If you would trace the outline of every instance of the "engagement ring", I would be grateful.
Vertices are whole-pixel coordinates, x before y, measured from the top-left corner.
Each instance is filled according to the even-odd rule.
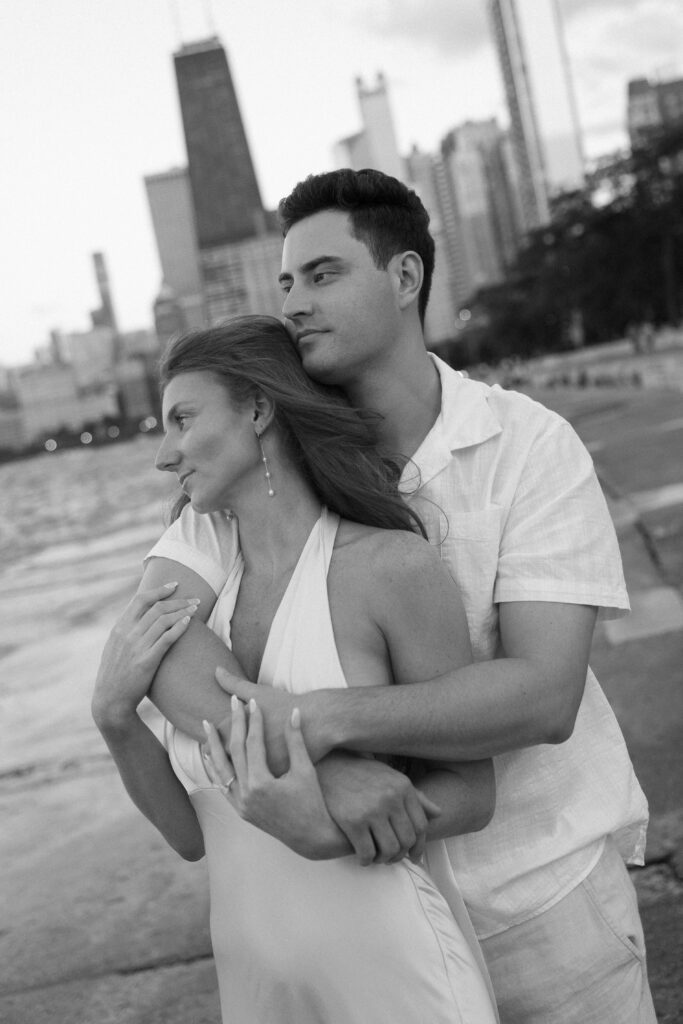
[[[229,781],[226,784],[218,786],[222,794],[227,797],[231,790],[232,786],[236,780],[236,775],[233,775]]]

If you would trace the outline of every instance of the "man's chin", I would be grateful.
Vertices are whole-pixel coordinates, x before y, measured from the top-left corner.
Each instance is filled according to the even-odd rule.
[[[328,385],[343,386],[338,379],[337,367],[326,363],[324,359],[316,358],[315,352],[307,352],[301,356],[302,365],[306,373],[310,378],[318,383]]]

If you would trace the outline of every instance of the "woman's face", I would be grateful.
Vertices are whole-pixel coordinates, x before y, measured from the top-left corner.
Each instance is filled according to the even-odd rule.
[[[176,473],[180,483],[198,513],[231,508],[244,482],[258,474],[262,467],[255,429],[254,405],[250,403],[241,408],[233,402],[225,388],[210,372],[182,372],[169,382],[163,394],[162,412],[165,435],[156,458],[157,469]]]

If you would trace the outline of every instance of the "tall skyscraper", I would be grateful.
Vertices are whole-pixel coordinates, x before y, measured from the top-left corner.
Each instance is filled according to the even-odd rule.
[[[94,327],[108,327],[115,335],[118,331],[117,323],[114,309],[105,257],[103,253],[96,252],[92,255],[97,285],[101,303],[99,308],[91,312],[91,319]]]
[[[188,166],[194,206],[198,242],[200,249],[237,242],[263,231],[265,218],[261,197],[225,50],[217,38],[212,38],[183,46],[174,56],[177,83],[188,158]]]
[[[627,119],[629,135],[632,150],[644,149],[653,144],[666,132],[683,127],[683,78],[652,82],[643,78],[628,81],[628,98]]]
[[[194,208],[189,176],[187,168],[175,168],[168,171],[146,176],[145,185],[162,272],[161,288],[154,305],[155,328],[159,342],[163,344],[172,336],[190,329],[203,327],[205,320],[205,304],[201,274],[200,255],[197,241]]]
[[[187,168],[174,168],[167,171],[146,176],[144,180],[164,283],[177,296],[193,295],[201,292],[201,282],[194,210],[189,177]]]
[[[489,11],[493,26],[509,110],[514,153],[518,168],[525,231],[549,221],[549,200],[559,192],[584,187],[584,171],[581,138],[560,14],[557,0],[489,0]]]
[[[425,338],[428,348],[453,339],[455,332],[454,326],[457,314],[456,301],[442,205],[439,200],[437,184],[437,165],[440,159],[429,153],[423,153],[415,146],[406,159],[406,167],[411,187],[416,191],[430,216],[430,231],[435,243],[435,264],[430,295],[425,318]]]
[[[339,141],[334,148],[334,157],[338,167],[349,167],[358,170],[365,168],[374,168],[402,180],[405,175],[404,162],[399,154],[390,105],[387,82],[381,71],[377,75],[375,87],[367,86],[361,77],[356,78],[356,88],[363,128],[360,132]]]

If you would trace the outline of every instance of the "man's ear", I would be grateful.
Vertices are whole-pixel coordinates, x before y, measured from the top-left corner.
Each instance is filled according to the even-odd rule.
[[[252,397],[252,419],[255,431],[260,435],[269,427],[274,417],[275,409],[273,401],[263,393],[259,391]]]
[[[395,270],[398,289],[398,299],[400,308],[405,309],[418,300],[424,277],[424,270],[421,257],[415,251],[406,251],[395,255],[391,261],[395,261]]]

